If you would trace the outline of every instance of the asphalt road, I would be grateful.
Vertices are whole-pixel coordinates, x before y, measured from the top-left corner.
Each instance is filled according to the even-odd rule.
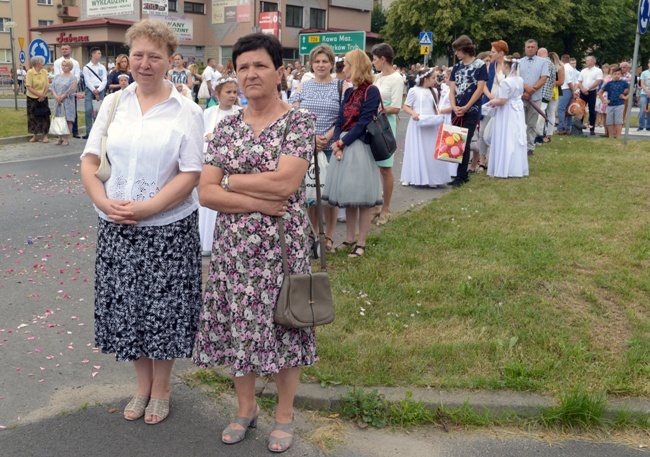
[[[266,414],[244,442],[235,446],[223,446],[218,438],[234,410],[234,399],[228,395],[216,401],[198,388],[188,387],[179,376],[194,369],[190,361],[179,361],[175,367],[172,412],[167,420],[156,426],[122,420],[121,412],[133,391],[135,379],[131,364],[115,363],[113,356],[100,354],[94,347],[93,326],[93,280],[96,216],[80,182],[78,157],[85,142],[74,139],[68,149],[49,144],[22,144],[0,146],[0,348],[0,456],[178,456],[205,455],[213,454],[239,456],[268,455],[264,440],[272,425],[272,418]],[[636,456],[645,451],[634,441],[629,445],[588,441],[567,441],[565,437],[543,437],[499,430],[485,432],[457,431],[445,432],[437,428],[425,427],[410,431],[362,430],[345,424],[341,444],[330,455],[344,457],[397,456],[550,456]],[[322,424],[303,411],[298,411],[297,444],[286,455],[317,456],[323,454],[307,437]],[[441,195],[444,191],[397,186],[395,190],[394,209],[399,212]],[[399,176],[400,149],[395,172]],[[343,226],[338,226],[338,236],[342,236]],[[403,139],[404,121],[399,128]]]

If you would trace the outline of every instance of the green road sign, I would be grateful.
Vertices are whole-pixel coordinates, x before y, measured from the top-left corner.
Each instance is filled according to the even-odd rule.
[[[326,44],[332,47],[336,55],[343,54],[355,49],[365,50],[365,41],[366,35],[364,31],[356,31],[352,32],[337,32],[325,33],[299,34],[299,51],[300,55],[309,55],[312,49],[320,45]]]

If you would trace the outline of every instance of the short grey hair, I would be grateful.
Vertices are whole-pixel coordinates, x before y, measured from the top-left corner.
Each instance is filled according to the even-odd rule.
[[[45,64],[45,60],[43,56],[35,56],[30,59],[30,63],[32,67],[33,67],[38,64]]]

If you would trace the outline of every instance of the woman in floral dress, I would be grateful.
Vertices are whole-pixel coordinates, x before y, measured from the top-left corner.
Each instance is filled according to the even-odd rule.
[[[280,100],[276,89],[282,77],[282,47],[275,36],[257,33],[240,38],[234,46],[232,55],[240,88],[248,100],[248,106],[237,114],[224,118],[216,127],[206,155],[199,187],[200,204],[217,211],[215,238],[194,355],[195,364],[204,367],[229,365],[238,398],[238,415],[222,433],[222,442],[232,445],[244,439],[247,428],[256,426],[259,409],[255,400],[255,376],[274,375],[279,396],[275,417],[276,422],[269,438],[269,450],[281,453],[291,446],[293,439],[293,402],[299,382],[300,367],[313,365],[317,360],[314,328],[291,329],[274,324],[274,312],[283,277],[280,242],[277,229],[279,221],[284,225],[290,272],[309,273],[307,208],[303,180],[314,151],[315,137],[315,117],[305,110],[294,108]]]

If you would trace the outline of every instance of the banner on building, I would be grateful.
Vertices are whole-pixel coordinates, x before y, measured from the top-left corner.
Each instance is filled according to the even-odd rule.
[[[251,21],[251,0],[212,0],[212,24],[237,23],[245,23]]]
[[[179,40],[181,42],[193,40],[193,18],[168,17],[170,16],[164,18],[166,24],[177,32]]]
[[[132,14],[135,12],[134,7],[134,0],[86,0],[87,8],[87,17],[102,17],[119,15]]]
[[[281,39],[280,30],[281,32],[281,13],[277,11],[273,12],[263,12],[259,13],[259,24],[261,32],[267,34],[272,34]]]
[[[144,0],[142,4],[142,13],[149,15],[157,15],[168,16],[168,0]]]

